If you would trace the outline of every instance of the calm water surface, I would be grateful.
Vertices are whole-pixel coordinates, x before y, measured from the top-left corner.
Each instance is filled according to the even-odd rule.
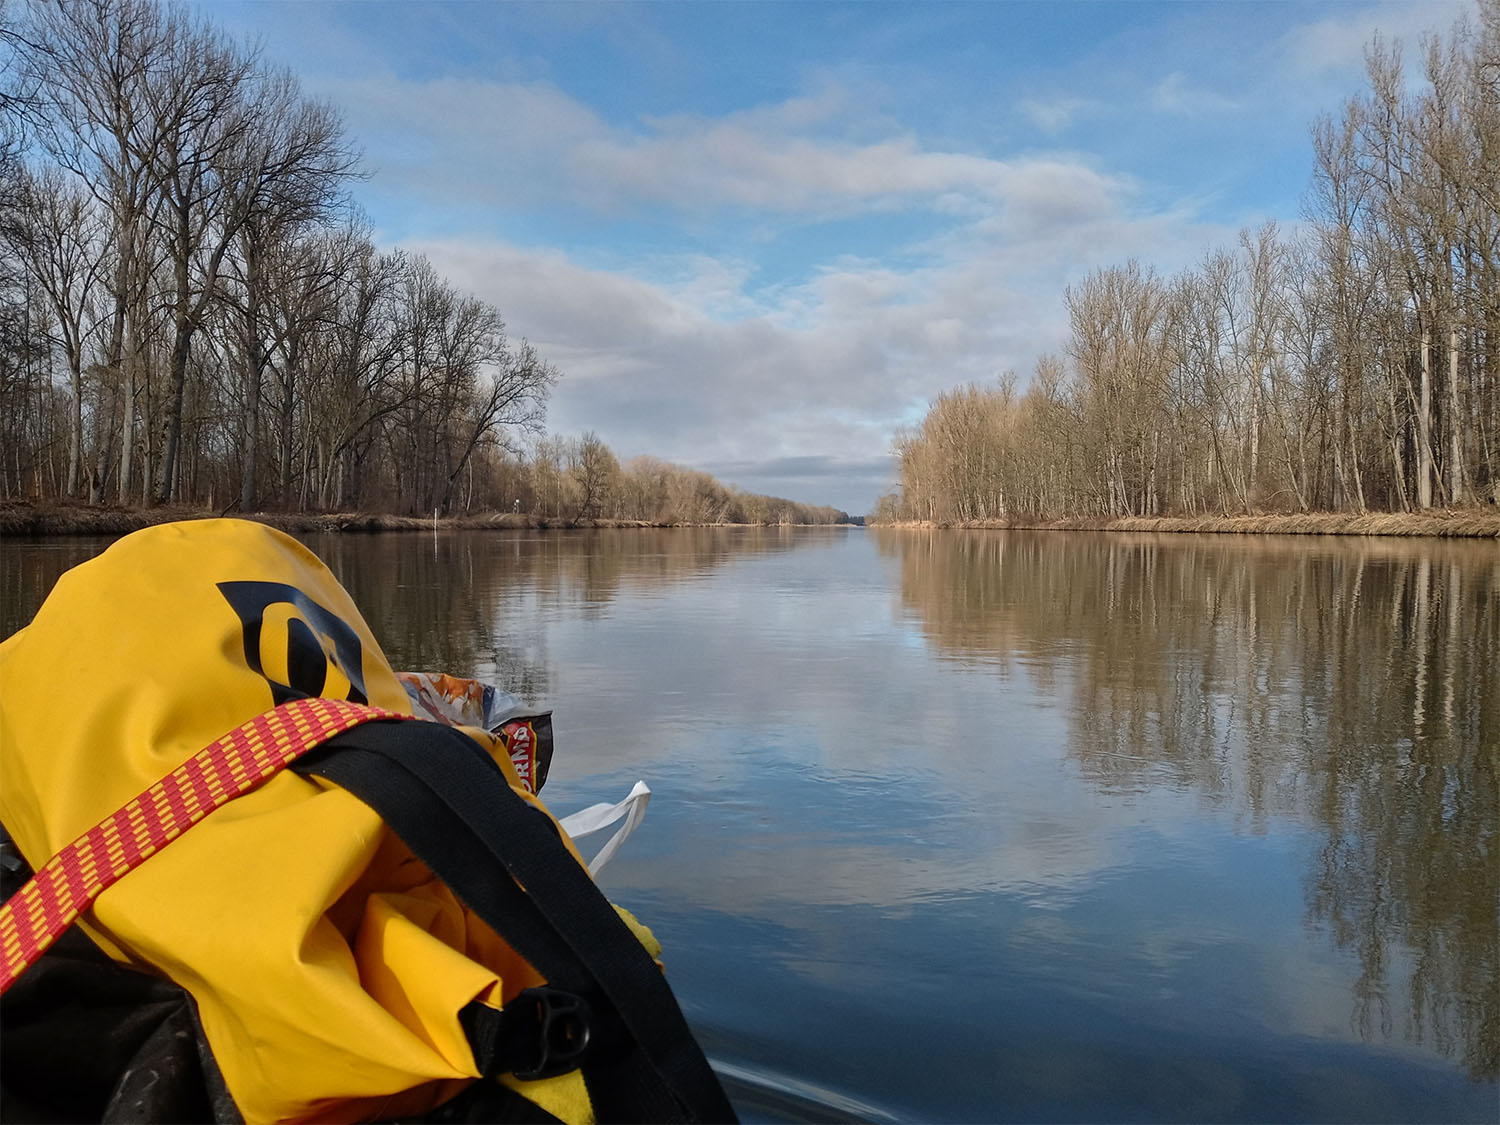
[[[606,892],[655,927],[679,998],[746,1117],[803,1119],[1493,1121],[1500,1115],[1500,840],[1500,549],[1490,543],[949,532],[679,530],[674,531],[307,537],[354,595],[395,666],[478,675],[555,708],[558,752],[545,795],[558,813],[621,796],[641,777],[656,794],[645,822],[602,878]],[[103,549],[104,540],[5,543],[0,631],[22,626],[61,570]]]

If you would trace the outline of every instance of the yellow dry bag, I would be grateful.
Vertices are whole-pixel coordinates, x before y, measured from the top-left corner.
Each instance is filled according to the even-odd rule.
[[[30,625],[0,646],[0,820],[38,876],[5,906],[0,943],[17,964],[32,961],[43,931],[78,895],[81,927],[118,964],[173,981],[193,997],[205,1041],[237,1110],[248,1122],[376,1119],[425,1115],[478,1088],[493,1113],[545,1112],[561,1119],[729,1120],[733,1114],[647,947],[599,893],[564,833],[517,772],[501,737],[414,717],[407,693],[348,595],[315,556],[290,537],[250,521],[214,520],[165,525],[133,534],[63,576]]]

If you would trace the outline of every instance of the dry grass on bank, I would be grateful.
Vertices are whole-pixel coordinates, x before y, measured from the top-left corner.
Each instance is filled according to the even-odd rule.
[[[1417,513],[1317,513],[1187,517],[1131,517],[1111,519],[973,521],[944,524],[920,523],[896,524],[886,526],[1029,530],[1080,530],[1122,532],[1193,533],[1276,535],[1325,535],[1472,538],[1500,538],[1500,511],[1492,507],[1434,510]]]
[[[147,509],[60,503],[40,503],[0,500],[0,536],[122,535],[143,528],[169,522],[215,518],[218,512],[182,506],[165,506]],[[252,519],[291,533],[346,533],[432,530],[435,522],[430,518],[364,513],[230,513],[237,518]],[[438,519],[438,530],[480,530],[643,527],[652,526],[641,521],[617,520],[558,521],[544,519],[525,513],[474,513]]]
[[[947,523],[913,522],[875,526],[984,529],[1281,535],[1324,535],[1466,538],[1500,538],[1500,510],[1492,507],[1435,510],[1421,513],[1323,513],[1185,517],[1132,517],[1112,519],[977,521]],[[0,536],[120,535],[165,522],[215,518],[219,512],[183,506],[125,508],[77,503],[0,500]],[[432,518],[363,513],[230,513],[294,533],[346,533],[433,530]],[[611,519],[566,521],[510,512],[467,514],[438,519],[438,530],[536,530],[590,528],[641,528],[661,526],[644,521]]]

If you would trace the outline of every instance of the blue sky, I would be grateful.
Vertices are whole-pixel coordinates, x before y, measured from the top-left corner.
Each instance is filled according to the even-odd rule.
[[[1468,0],[968,3],[507,3],[377,0],[214,0],[198,6],[229,31],[258,38],[268,60],[290,66],[309,93],[339,106],[371,176],[355,190],[380,242],[426,253],[448,278],[499,306],[513,335],[530,339],[564,371],[547,417],[551,432],[594,430],[624,459],[646,453],[698,467],[750,489],[865,513],[890,481],[890,441],[944,389],[1014,370],[1024,382],[1039,356],[1065,343],[1064,288],[1094,270],[1133,257],[1171,274],[1265,220],[1295,226],[1310,169],[1309,122],[1360,89],[1363,49],[1376,29],[1412,44],[1472,9]]]

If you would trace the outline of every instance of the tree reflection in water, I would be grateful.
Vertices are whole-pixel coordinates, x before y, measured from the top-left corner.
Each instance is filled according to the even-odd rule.
[[[747,554],[786,551],[807,539],[790,526],[735,528],[621,529],[555,532],[334,533],[301,535],[300,539],[321,558],[350,593],[394,667],[479,676],[531,702],[543,701],[549,690],[545,626],[548,614],[562,605],[599,613],[624,590],[659,588],[709,575],[732,559]],[[9,541],[0,568],[0,641],[25,626],[63,573],[103,552],[115,537],[88,536]]]
[[[1263,833],[1274,816],[1316,821],[1325,840],[1305,883],[1306,917],[1361,961],[1351,1020],[1365,1039],[1403,1037],[1460,1060],[1475,1079],[1500,1075],[1500,856],[1496,816],[1500,794],[1500,556],[1492,543],[991,532],[883,532],[879,549],[900,561],[902,602],[942,654],[1011,672],[1022,666],[1043,692],[1069,698],[1069,753],[1093,784],[1113,790],[1169,785],[1190,788],[1232,809],[1248,831]]]
[[[444,671],[483,678],[530,702],[544,702],[550,688],[546,625],[561,607],[582,607],[583,616],[603,611],[623,590],[661,587],[711,573],[731,559],[747,553],[790,550],[796,528],[742,528],[619,529],[541,533],[454,532],[429,537],[421,533],[376,535],[327,534],[302,537],[346,587],[375,632],[393,666],[404,669]]]

